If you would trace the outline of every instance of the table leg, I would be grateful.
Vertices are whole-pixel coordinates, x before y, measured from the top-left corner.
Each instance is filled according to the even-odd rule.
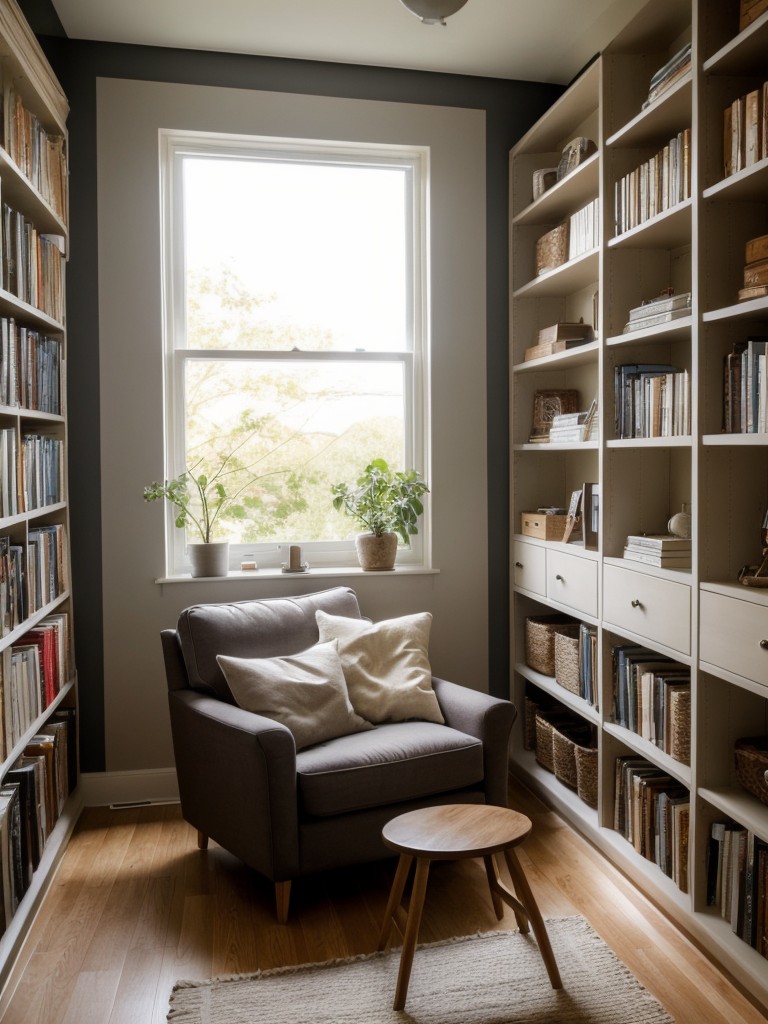
[[[390,937],[395,915],[400,906],[405,886],[413,857],[406,854],[401,854],[393,883],[390,892],[382,926],[379,937],[377,949],[380,951],[385,949]]]
[[[563,988],[559,972],[546,929],[545,925],[523,870],[513,849],[505,849],[504,854],[515,889],[525,909],[540,949],[552,987],[556,989]]]
[[[497,920],[503,919],[503,902],[498,892],[499,878],[499,874],[494,855],[490,854],[483,857],[493,905]]]
[[[405,1005],[411,970],[424,902],[430,864],[429,858],[416,858],[416,868],[400,962],[396,992],[393,1008],[397,1011],[403,1010]]]

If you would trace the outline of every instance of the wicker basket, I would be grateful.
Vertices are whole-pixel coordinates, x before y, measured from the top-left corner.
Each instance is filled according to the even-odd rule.
[[[589,747],[584,747],[577,745],[574,751],[577,781],[577,791],[580,798],[591,807],[596,808],[598,801],[598,749]]]
[[[577,774],[575,756],[575,742],[565,733],[553,726],[552,744],[554,771],[556,778],[561,782],[573,789],[577,789]]]
[[[554,637],[554,656],[555,678],[557,683],[572,694],[581,696],[580,677],[580,643],[577,629],[576,636],[557,630]]]
[[[550,772],[554,772],[553,747],[553,724],[543,712],[537,711],[535,717],[535,732],[536,736],[535,757],[539,764]]]
[[[555,614],[527,617],[525,623],[526,663],[530,668],[549,676],[555,676],[555,632],[561,632],[571,636],[578,636],[579,624],[566,615]]]
[[[556,268],[566,262],[568,257],[569,224],[565,221],[538,239],[535,249],[536,275],[538,275]]]
[[[539,709],[539,704],[526,695],[524,701],[523,742],[523,746],[525,750],[535,750],[536,746],[536,715]]]
[[[737,740],[735,748],[735,765],[737,778],[741,786],[763,803],[768,805],[768,735]]]

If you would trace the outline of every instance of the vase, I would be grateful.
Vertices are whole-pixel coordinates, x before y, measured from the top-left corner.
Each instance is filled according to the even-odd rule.
[[[356,536],[355,541],[358,559],[362,569],[366,571],[388,571],[394,568],[397,553],[398,537],[396,533],[386,533],[378,536],[372,533],[361,533]]]
[[[193,578],[208,577],[218,577],[227,576],[229,565],[229,542],[224,541],[220,542],[198,543],[190,543],[187,547],[191,563],[191,574]]]

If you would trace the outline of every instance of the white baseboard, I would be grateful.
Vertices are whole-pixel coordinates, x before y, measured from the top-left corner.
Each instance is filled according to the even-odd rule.
[[[179,794],[175,768],[149,770],[94,773],[82,773],[79,778],[79,792],[84,806],[179,802]]]

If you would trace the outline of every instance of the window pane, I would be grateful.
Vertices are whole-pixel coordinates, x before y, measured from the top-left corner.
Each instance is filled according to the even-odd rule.
[[[238,360],[192,360],[185,362],[187,465],[197,475],[204,471],[210,480],[226,454],[235,452],[220,478],[229,493],[240,493],[241,514],[219,523],[218,538],[246,544],[293,541],[329,541],[353,537],[359,527],[332,508],[331,484],[342,481],[353,482],[370,459],[382,457],[394,468],[404,468],[404,364],[399,360],[356,363],[343,361],[315,363],[295,360],[272,360],[254,364]]]
[[[186,321],[187,347],[278,350],[399,351],[411,348],[410,312],[410,168],[405,165],[344,164],[237,157],[196,156],[183,157]]]

